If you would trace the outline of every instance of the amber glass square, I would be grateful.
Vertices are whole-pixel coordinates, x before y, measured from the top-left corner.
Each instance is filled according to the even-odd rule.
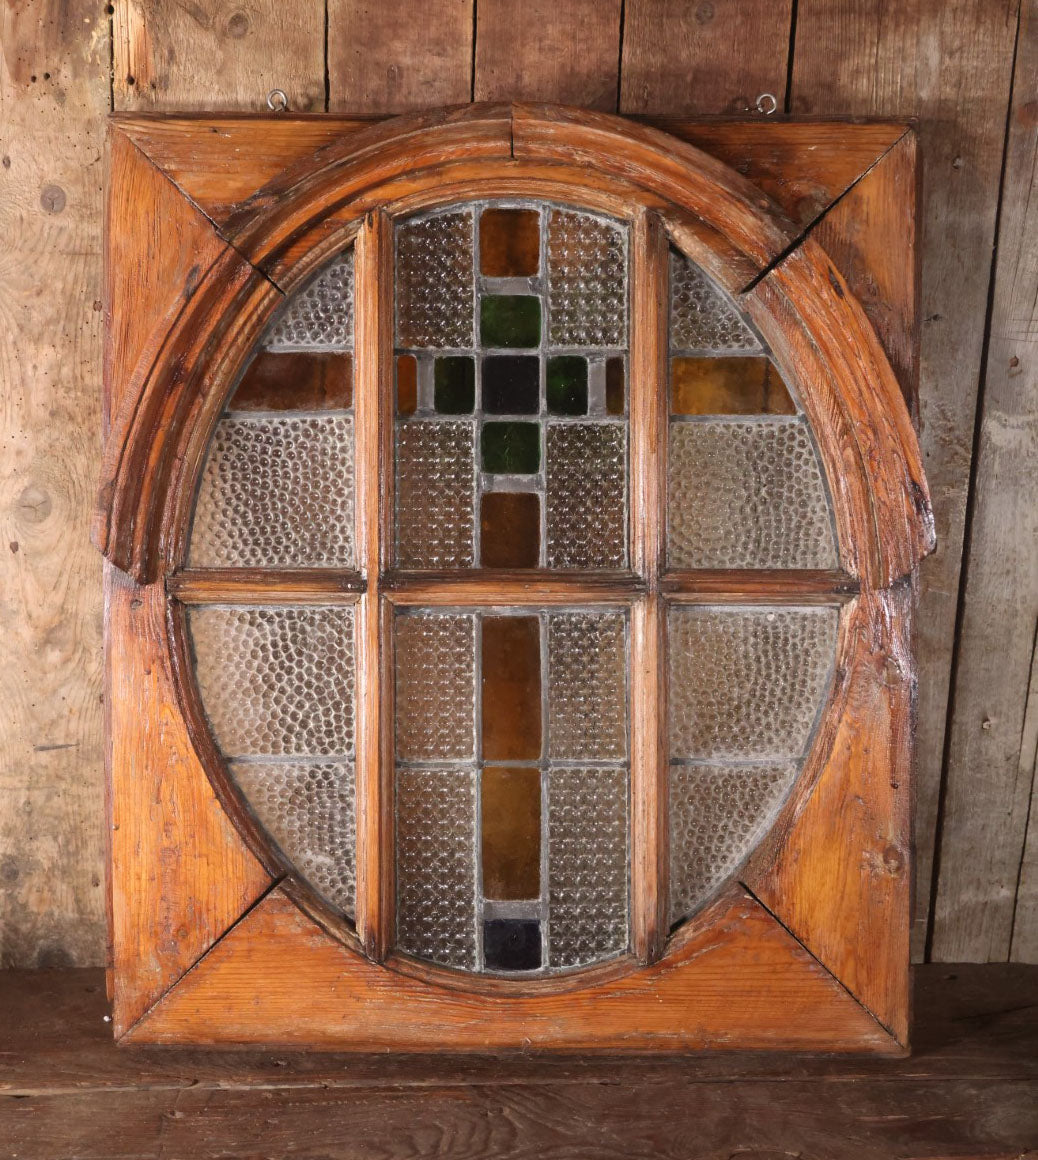
[[[540,621],[537,616],[485,616],[482,621],[482,709],[483,759],[491,761],[540,759],[542,746]]]
[[[408,416],[413,414],[417,409],[417,359],[411,355],[402,355],[397,357],[396,364],[397,415]]]
[[[677,415],[761,414],[795,414],[795,406],[777,370],[767,357],[737,357],[676,357],[671,360],[671,412]]]
[[[540,894],[541,818],[541,774],[536,767],[487,767],[482,774],[481,849],[484,897],[493,900],[513,900],[536,899]]]
[[[538,274],[540,247],[539,214],[536,210],[507,208],[485,209],[480,218],[480,269],[483,276],[494,277],[532,276]]]
[[[532,568],[538,566],[540,542],[540,496],[531,492],[487,492],[482,496],[480,529],[481,541],[481,566],[488,568]]]
[[[229,404],[230,410],[268,410],[272,411],[346,409],[352,406],[352,356],[346,353],[334,352],[277,352],[261,351],[248,366]]]

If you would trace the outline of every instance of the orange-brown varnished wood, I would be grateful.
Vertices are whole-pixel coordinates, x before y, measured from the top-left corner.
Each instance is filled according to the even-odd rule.
[[[272,570],[256,568],[235,569],[191,569],[173,573],[167,580],[167,589],[170,594],[185,603],[302,604],[332,604],[355,603],[366,584],[360,573],[328,570]]]
[[[833,205],[904,137],[909,127],[902,121],[780,121],[755,118],[737,121],[653,116],[642,119],[655,128],[686,141],[728,165],[768,195],[799,226],[805,230]]]
[[[390,672],[390,609],[380,600],[379,577],[389,553],[388,538],[393,513],[392,482],[393,364],[392,231],[389,219],[380,212],[368,216],[357,239],[355,263],[356,339],[356,466],[357,548],[360,566],[367,582],[357,610],[356,767],[357,890],[356,923],[358,936],[367,954],[379,962],[388,954],[394,926],[391,683],[383,677]]]
[[[490,996],[430,983],[395,971],[393,958],[381,969],[339,945],[276,891],[250,912],[234,931],[133,1031],[133,1043],[274,1043],[371,1050],[485,1051],[519,1046],[565,1050],[623,1049],[629,1051],[747,1048],[783,1048],[900,1053],[899,1045],[762,907],[736,888],[711,908],[699,929],[685,931],[662,960],[647,969],[604,969],[599,980],[579,989],[559,979],[540,994]]]
[[[661,579],[661,588],[671,602],[802,603],[835,603],[850,600],[859,590],[859,585],[853,578],[840,571],[810,570],[771,571],[725,570],[669,571]]]
[[[172,652],[167,634],[165,594],[161,585],[140,587],[111,569],[107,581],[107,694],[111,733],[111,805],[112,913],[115,1033],[122,1036],[237,920],[244,910],[268,889],[272,878],[248,849],[218,801],[181,717],[171,664]]]
[[[667,792],[664,714],[663,612],[659,590],[659,577],[664,551],[664,483],[666,476],[666,422],[667,312],[659,306],[668,300],[668,240],[659,218],[647,211],[636,220],[632,240],[632,309],[630,397],[632,563],[647,581],[647,592],[633,607],[630,629],[631,924],[634,952],[641,962],[652,963],[662,952],[667,932]]]
[[[867,585],[883,587],[910,573],[934,546],[933,516],[916,436],[896,379],[861,308],[821,247],[809,237],[764,277],[742,299],[786,373],[799,388],[800,400],[815,431],[833,498],[842,567]]]
[[[139,389],[143,374],[155,359],[171,326],[210,268],[229,247],[217,234],[211,222],[183,197],[166,172],[155,164],[114,122],[109,131],[109,194],[107,202],[105,284],[106,341],[105,345],[106,423],[120,411],[124,398]]]
[[[911,885],[911,745],[916,677],[910,645],[910,628],[914,591],[907,583],[885,591],[865,594],[845,609],[843,670],[840,674],[839,715],[832,742],[824,741],[814,758],[818,768],[805,774],[809,782],[816,776],[810,796],[796,804],[795,817],[779,825],[753,859],[743,878],[753,892],[901,1043],[908,1044],[908,983]]]
[[[371,125],[373,118],[284,115],[280,117],[205,114],[156,116],[118,114],[111,119],[114,129],[129,138],[217,227],[222,228],[240,204],[292,166],[324,147]]]
[[[815,226],[812,235],[837,267],[865,312],[890,361],[913,418],[918,410],[919,274],[920,253],[917,218],[919,176],[918,145],[915,134],[907,131]]]
[[[390,572],[383,583],[389,599],[398,605],[505,604],[524,605],[625,604],[648,589],[645,582],[629,572],[568,573],[564,572],[521,570],[486,570],[470,572]]]

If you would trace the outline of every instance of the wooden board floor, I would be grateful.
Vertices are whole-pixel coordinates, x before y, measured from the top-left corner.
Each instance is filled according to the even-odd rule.
[[[220,1052],[151,1048],[115,1048],[110,1039],[103,974],[93,970],[0,972],[0,1159],[161,1160],[247,1157],[253,1160],[368,1160],[433,1156],[494,1160],[504,1157],[558,1160],[653,1158],[692,1160],[816,1160],[978,1157],[1038,1157],[1038,967],[1021,965],[953,966],[942,964],[916,968],[914,1054],[903,1061],[733,1054],[678,1058],[381,1057],[276,1051]]]

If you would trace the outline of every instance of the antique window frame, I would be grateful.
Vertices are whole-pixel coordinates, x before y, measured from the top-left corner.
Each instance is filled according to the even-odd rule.
[[[110,417],[95,536],[107,559],[111,911],[116,1034],[132,1041],[297,1042],[331,1046],[480,1049],[515,1046],[636,1048],[730,1046],[900,1051],[907,1042],[912,577],[934,534],[914,430],[896,377],[864,311],[820,244],[760,189],[706,151],[641,124],[552,106],[476,106],[370,124],[332,118],[118,118],[112,122],[108,214],[106,406]],[[632,609],[632,956],[619,962],[529,983],[455,974],[392,954],[391,704],[369,690],[388,681],[391,602],[434,602],[458,593],[494,595],[484,581],[388,575],[384,601],[376,583],[389,569],[392,346],[391,217],[471,198],[519,195],[569,202],[632,220],[631,438],[633,578],[606,580],[614,597],[637,598]],[[838,674],[806,767],[777,823],[732,887],[667,940],[662,638],[663,601],[778,602],[839,603]],[[664,573],[656,567],[661,545],[663,468],[648,470],[665,452],[667,245],[673,243],[699,264],[746,310],[796,388],[817,442],[832,496],[841,569],[834,573]],[[182,568],[194,482],[225,398],[275,307],[352,239],[356,257],[357,583],[333,575],[193,572]],[[231,591],[273,602],[353,602],[358,612],[357,931],[337,920],[283,864],[222,774],[189,667],[182,601],[226,599]],[[528,602],[603,600],[603,582],[589,576],[535,578]],[[903,126],[887,126],[864,146],[886,159],[912,143]],[[888,195],[913,208],[902,159]],[[896,214],[886,242],[900,241]],[[508,603],[524,602],[512,583]]]

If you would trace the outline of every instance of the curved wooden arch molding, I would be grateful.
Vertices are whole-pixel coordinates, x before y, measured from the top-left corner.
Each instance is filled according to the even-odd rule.
[[[607,968],[502,1002],[492,1027],[478,1021],[479,1001],[463,988],[435,987],[404,963],[372,964],[341,931],[329,932],[295,896],[292,880],[233,828],[194,743],[174,771],[150,767],[154,745],[117,705],[114,729],[130,738],[112,759],[115,812],[134,822],[114,844],[132,841],[161,854],[164,875],[147,900],[132,896],[132,875],[116,883],[115,962],[128,987],[116,989],[116,1033],[138,1041],[304,1041],[328,1046],[477,1049],[506,1046],[524,1034],[544,1046],[670,1048],[737,1045],[897,1051],[907,1042],[908,792],[890,784],[887,768],[908,763],[913,677],[906,635],[911,615],[911,575],[935,537],[916,437],[896,379],[865,313],[822,247],[754,183],[693,143],[616,117],[547,105],[473,105],[373,124],[318,117],[293,121],[137,118],[112,122],[111,159],[123,165],[109,204],[145,221],[135,242],[109,231],[107,388],[111,415],[95,523],[95,541],[114,567],[109,580],[112,632],[128,640],[145,612],[157,638],[135,658],[144,675],[156,674],[168,733],[183,748],[190,733],[179,689],[165,581],[182,563],[191,495],[209,437],[245,360],[276,307],[360,230],[371,214],[412,212],[464,198],[525,192],[663,225],[641,233],[671,242],[705,268],[750,314],[796,389],[815,432],[834,501],[841,566],[859,590],[841,612],[841,670],[827,712],[833,718],[778,825],[730,888],[672,938],[663,957],[649,969]],[[259,190],[224,162],[235,140],[256,143],[258,123],[276,136]],[[862,125],[861,176],[903,141],[904,128]],[[218,898],[205,895],[208,833],[228,850]],[[206,824],[194,829],[158,816],[156,804],[181,796]],[[678,1006],[681,1018],[643,1023],[662,987]],[[291,1000],[301,969],[312,996],[304,1021]],[[863,737],[848,705],[879,725]],[[588,1032],[590,1009],[602,1015],[601,1031]],[[851,187],[832,183],[831,201]],[[156,897],[171,913],[153,916]],[[437,1010],[457,1021],[446,1031]],[[173,912],[180,889],[186,913]]]
[[[275,305],[354,232],[363,216],[377,205],[398,213],[456,198],[459,190],[504,192],[513,184],[563,187],[586,203],[660,212],[678,244],[742,301],[798,384],[833,488],[843,567],[868,587],[882,587],[909,573],[934,544],[933,521],[917,441],[892,370],[863,312],[820,247],[809,239],[797,247],[797,230],[776,205],[749,181],[704,152],[655,130],[601,114],[547,106],[474,106],[427,115],[397,118],[333,142],[288,169],[239,206],[221,231],[229,250],[208,268],[149,363],[137,367],[123,407],[116,415],[103,462],[94,539],[104,556],[141,583],[154,580],[179,546],[177,497],[190,489],[199,454],[243,357]]]

